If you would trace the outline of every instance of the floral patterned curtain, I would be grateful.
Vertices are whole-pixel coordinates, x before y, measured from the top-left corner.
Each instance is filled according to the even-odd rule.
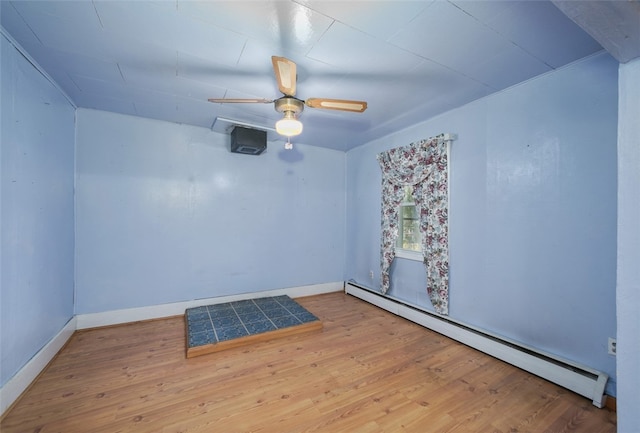
[[[390,286],[389,270],[395,257],[395,247],[398,234],[398,210],[403,198],[405,185],[412,185],[416,207],[419,213],[422,248],[427,275],[427,292],[437,313],[448,315],[448,284],[449,278],[448,247],[448,185],[447,181],[448,167],[447,145],[443,135],[439,136],[413,143],[405,147],[396,148],[380,153],[377,157],[382,170],[382,246],[381,250],[382,292],[386,293]]]

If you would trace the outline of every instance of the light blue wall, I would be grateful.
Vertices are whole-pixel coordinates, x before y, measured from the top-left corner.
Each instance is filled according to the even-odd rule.
[[[640,392],[640,333],[640,246],[640,58],[620,66],[619,73],[618,171],[618,241],[617,320],[618,343],[617,370],[619,379],[617,406],[619,432],[640,432]]]
[[[56,88],[34,68],[2,34],[1,40],[1,177],[1,273],[0,301],[1,307],[0,384],[4,385],[15,373],[61,330],[73,316],[74,276],[74,109]]]
[[[616,288],[617,100],[617,63],[608,54],[600,54],[490,96],[349,152],[347,158],[347,256],[346,277],[366,286],[379,289],[380,207],[380,170],[374,156],[381,151],[442,133],[458,134],[451,151],[450,217],[450,316],[454,318],[606,372],[612,377],[606,392],[615,395],[615,358],[607,353],[607,338],[616,336],[615,292]],[[396,258],[392,271],[391,295],[431,309],[426,293],[426,278],[423,264]]]
[[[76,313],[90,313],[218,296],[340,281],[344,278],[345,153],[295,143],[293,151],[285,151],[280,143],[270,143],[266,153],[256,156],[229,153],[229,136],[205,129],[79,108],[77,112],[77,231],[76,236],[77,296]]]

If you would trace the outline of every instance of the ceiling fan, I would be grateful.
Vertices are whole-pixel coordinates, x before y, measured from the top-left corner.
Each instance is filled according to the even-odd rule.
[[[284,113],[284,117],[276,123],[276,131],[280,134],[289,137],[299,135],[304,127],[298,119],[305,106],[315,108],[364,113],[367,107],[367,102],[362,101],[320,98],[310,98],[304,101],[295,97],[297,75],[295,62],[284,57],[272,56],[272,62],[279,90],[283,93],[282,97],[272,100],[262,99],[211,98],[207,100],[215,103],[274,103],[275,110],[280,113]]]

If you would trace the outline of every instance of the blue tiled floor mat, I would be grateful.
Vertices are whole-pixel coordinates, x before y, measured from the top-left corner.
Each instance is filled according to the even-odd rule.
[[[322,325],[318,318],[288,296],[283,296],[259,298],[192,308],[186,310],[185,317],[187,332],[187,357],[196,356],[266,339],[271,336],[282,335],[288,335],[320,329]]]

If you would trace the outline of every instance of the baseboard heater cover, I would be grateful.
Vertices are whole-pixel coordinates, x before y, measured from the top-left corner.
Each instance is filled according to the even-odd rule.
[[[348,281],[345,285],[345,292],[383,309],[469,346],[547,380],[592,400],[593,405],[599,408],[603,408],[606,402],[605,388],[608,378],[607,374],[523,345],[466,325],[452,319],[437,315],[389,296],[358,285]]]

